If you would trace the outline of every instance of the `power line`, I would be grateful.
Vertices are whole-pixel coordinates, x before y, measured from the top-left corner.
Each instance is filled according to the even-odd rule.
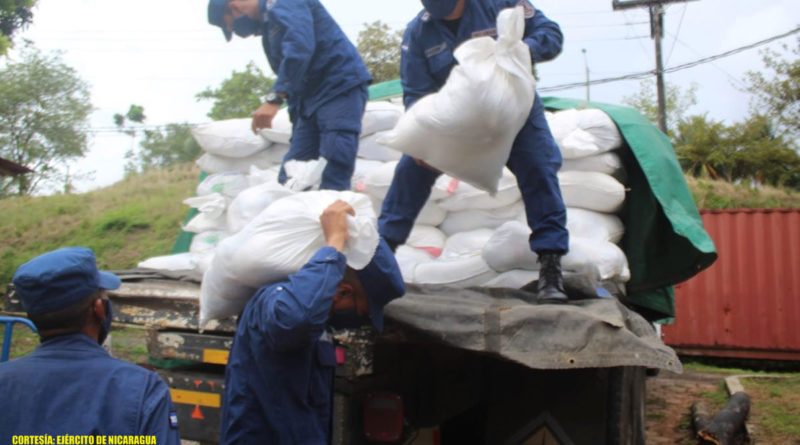
[[[796,33],[800,32],[800,26],[790,31],[744,46],[715,55],[704,58],[691,62],[664,69],[661,73],[670,73],[690,68],[722,58],[737,54],[742,52],[786,37]],[[602,79],[596,79],[588,83],[591,85],[610,83],[619,81],[643,79],[656,75],[656,70],[643,71],[645,72],[632,73],[620,76]],[[539,92],[557,91],[586,86],[586,82],[574,82],[576,83],[565,84],[548,87],[540,88]]]

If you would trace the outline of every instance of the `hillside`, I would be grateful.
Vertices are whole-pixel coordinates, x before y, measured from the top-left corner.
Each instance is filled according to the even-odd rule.
[[[154,256],[169,254],[189,208],[182,203],[183,199],[193,196],[200,172],[193,164],[161,170],[155,170],[85,194],[19,198],[0,200],[0,237],[3,241],[0,251],[0,290],[9,282],[18,265],[43,252],[64,246],[75,245],[88,246],[96,251],[100,268],[117,270],[135,267],[139,261]],[[756,189],[716,181],[687,178],[695,200],[700,208],[726,208],[749,207],[763,208],[800,207],[800,193],[767,187]]]

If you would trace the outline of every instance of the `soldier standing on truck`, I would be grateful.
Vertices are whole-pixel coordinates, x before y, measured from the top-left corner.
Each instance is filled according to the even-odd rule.
[[[390,301],[403,295],[405,288],[397,263],[387,244],[381,240],[372,261],[363,269],[358,271],[348,268],[342,251],[348,238],[347,215],[354,215],[353,207],[343,201],[336,201],[323,212],[320,218],[326,242],[304,266],[285,281],[264,286],[250,299],[239,319],[226,370],[224,401],[222,411],[221,444],[308,444],[321,445],[330,443],[331,432],[334,371],[337,361],[330,328],[356,328],[369,321],[380,331],[383,326],[383,307]]]
[[[497,36],[496,19],[502,9],[522,5],[525,9],[525,27],[524,42],[529,46],[533,63],[552,60],[560,53],[563,39],[559,26],[533,7],[527,0],[421,0],[424,8],[408,25],[402,42],[401,73],[405,107],[409,108],[421,97],[436,92],[443,86],[456,62],[453,52],[459,44],[473,37],[486,35]],[[566,208],[561,195],[557,174],[562,162],[561,154],[545,119],[543,102],[537,94],[527,122],[517,136],[506,165],[516,177],[523,198],[528,224],[531,229],[530,248],[537,253],[541,265],[537,300],[541,302],[560,303],[569,300],[563,289],[561,258],[568,250],[568,233],[566,227]],[[404,155],[397,166],[392,183],[383,204],[379,221],[379,232],[393,249],[406,241],[416,218],[429,197],[433,184],[441,172],[433,170],[421,161]],[[475,91],[475,95],[487,93]]]
[[[82,247],[67,247],[44,254],[20,266],[13,277],[16,294],[20,299],[30,319],[37,327],[42,343],[29,355],[0,365],[0,393],[6,408],[0,416],[0,444],[12,443],[12,437],[48,436],[60,439],[69,436],[133,437],[161,445],[180,444],[176,414],[167,385],[156,373],[112,357],[101,345],[110,331],[112,308],[106,292],[120,287],[120,279],[114,274],[98,270],[93,250]]]
[[[357,153],[362,120],[368,95],[367,88],[371,78],[357,50],[318,0],[210,0],[208,10],[209,22],[222,28],[226,38],[230,40],[232,33],[245,37],[260,34],[268,61],[277,78],[271,92],[265,97],[264,102],[253,114],[252,127],[254,132],[263,128],[271,128],[273,119],[284,102],[288,102],[288,109],[293,128],[289,151],[284,157],[278,180],[284,184],[287,178],[283,165],[288,160],[311,160],[323,157],[327,163],[322,175],[321,189],[349,190]]]

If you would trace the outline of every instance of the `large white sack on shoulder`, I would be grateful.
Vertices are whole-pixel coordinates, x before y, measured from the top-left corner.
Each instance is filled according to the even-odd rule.
[[[564,138],[565,138],[574,131],[578,129],[578,109],[566,109],[568,110],[559,111],[552,113],[546,113],[545,116],[552,134],[560,148]]]
[[[508,159],[513,141],[529,116],[535,94],[536,81],[532,74],[530,49],[522,40],[525,26],[523,6],[501,10],[497,20],[498,39],[479,37],[468,40],[455,49],[454,56],[459,62],[452,70],[445,84],[438,92],[423,97],[406,112],[393,130],[378,141],[401,151],[453,176],[494,194],[504,166]]]
[[[219,265],[218,255],[214,255],[210,265],[204,274],[201,283],[199,327],[201,332],[210,320],[221,319],[237,315],[243,310],[247,302],[253,295],[256,289],[243,285],[225,274],[224,269]]]
[[[397,123],[404,112],[404,106],[385,101],[370,101],[366,103],[364,115],[362,121],[362,128],[361,135],[362,137],[371,135],[375,133],[392,129]]]
[[[353,174],[351,178],[351,189],[354,191],[365,193],[367,192],[366,179],[369,174],[376,169],[382,166],[383,162],[374,160],[370,160],[361,158],[357,158],[356,160]]]
[[[258,152],[250,156],[242,158],[234,158],[221,156],[208,153],[201,156],[195,163],[204,171],[211,173],[224,173],[228,172],[239,173],[248,173],[252,165],[265,170],[275,164],[270,153],[269,149]]]
[[[465,232],[460,232],[452,235],[447,238],[440,259],[460,258],[478,255],[481,255],[482,249],[494,233],[494,229],[485,228],[481,228]]]
[[[348,202],[355,210],[355,216],[347,216],[349,239],[343,251],[349,266],[357,270],[364,268],[372,258],[378,244],[377,221],[369,198],[362,194],[346,191],[321,190],[294,194],[275,201],[236,234],[222,241],[218,247],[214,263],[223,265],[226,274],[242,284],[253,288],[285,278],[301,268],[326,241],[319,218],[325,208],[338,199]]]
[[[364,185],[360,191],[364,191],[377,198],[383,200],[385,197],[391,184],[398,161],[389,161],[374,169],[367,174],[365,178]]]
[[[439,201],[439,205],[443,208],[449,211],[458,211],[470,209],[493,209],[507,206],[521,199],[521,194],[515,176],[505,167],[502,176],[498,184],[497,193],[492,197],[488,192],[479,189],[465,182],[459,182],[455,190],[446,197]]]
[[[293,127],[289,117],[288,108],[284,107],[279,110],[272,120],[272,127],[260,129],[258,131],[261,136],[270,141],[281,144],[289,144],[291,139]]]
[[[524,205],[520,200],[508,206],[487,210],[465,210],[457,212],[448,212],[447,216],[439,227],[447,236],[451,236],[456,233],[482,228],[495,228],[500,226],[505,222],[518,220],[524,217]]]
[[[621,209],[625,199],[625,188],[618,180],[607,174],[592,172],[569,171],[557,173],[564,203],[569,207],[577,207],[604,213],[614,213]]]
[[[399,160],[402,156],[401,152],[378,142],[378,139],[382,137],[388,133],[388,130],[384,131],[380,131],[367,136],[362,136],[359,141],[358,154],[358,158],[380,161],[386,161]]]
[[[279,199],[294,193],[292,190],[276,182],[264,183],[244,190],[229,204],[227,214],[227,221],[229,230],[234,233],[241,230],[260,213],[273,202]]]
[[[497,272],[491,269],[485,261],[479,256],[473,256],[471,257],[432,261],[418,264],[414,270],[414,275],[417,283],[422,284],[445,285],[460,288],[474,286],[478,286],[498,276]]]
[[[502,288],[519,289],[539,279],[539,271],[535,270],[530,270],[514,269],[502,273],[495,278],[483,284],[482,287],[493,288]]]
[[[192,135],[197,143],[205,152],[228,157],[237,158],[250,156],[269,147],[271,142],[252,132],[251,126],[252,118],[245,118],[216,121],[194,126],[191,130]]]
[[[421,263],[432,261],[435,259],[431,254],[424,250],[418,249],[404,245],[402,245],[397,248],[395,256],[405,283],[415,283],[415,276],[414,272],[417,265]]]
[[[241,173],[216,173],[207,176],[204,180],[199,183],[196,189],[197,196],[204,196],[214,193],[218,193],[231,198],[237,196],[240,192],[249,187],[249,182],[247,176]]]
[[[578,115],[578,127],[592,135],[598,147],[604,152],[619,148],[622,146],[623,139],[616,125],[609,115],[603,111],[598,109],[587,108],[579,110]]]
[[[539,270],[538,255],[530,249],[529,237],[531,232],[529,227],[519,221],[510,221],[497,228],[492,236],[483,247],[482,257],[492,269],[498,272],[504,272],[515,269]]]
[[[562,269],[586,274],[600,281],[614,281],[627,282],[631,278],[627,259],[623,251],[616,245],[612,243],[577,237],[570,237],[570,251],[561,259]]]
[[[191,253],[184,253],[162,256],[152,257],[138,263],[137,267],[139,268],[157,271],[168,277],[179,278],[183,278],[188,277],[199,281],[203,275],[198,272]]]
[[[617,244],[622,238],[625,230],[623,222],[617,215],[597,212],[579,208],[571,207],[567,207],[567,229],[572,237],[576,237],[587,238],[600,241],[606,241]]]
[[[615,177],[622,169],[622,162],[618,154],[614,152],[607,152],[599,154],[575,159],[564,159],[562,164],[561,171],[592,171],[600,173],[604,173]]]
[[[434,258],[438,258],[441,254],[445,244],[446,236],[442,231],[435,227],[415,224],[412,229],[405,243],[407,246],[426,251],[431,254]]]
[[[303,191],[318,190],[321,184],[323,172],[327,165],[327,161],[324,157],[318,159],[305,161],[295,160],[289,160],[284,164],[284,168],[287,178],[285,185],[288,189],[299,192]]]

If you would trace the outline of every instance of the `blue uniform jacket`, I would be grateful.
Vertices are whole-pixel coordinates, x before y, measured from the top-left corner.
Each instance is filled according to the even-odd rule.
[[[180,444],[176,418],[167,385],[156,373],[112,357],[93,339],[83,334],[69,334],[45,340],[31,355],[0,364],[0,396],[5,408],[0,416],[0,443],[11,444],[13,435],[52,435],[54,443],[57,435],[154,435],[159,445]]]
[[[522,4],[525,9],[525,26],[524,41],[530,48],[533,63],[551,60],[561,52],[563,37],[559,26],[533,7],[527,0],[466,0],[465,9],[456,34],[449,30],[442,20],[432,20],[424,10],[410,22],[404,35],[401,59],[401,73],[405,104],[408,108],[417,100],[425,95],[436,92],[443,86],[456,62],[453,52],[458,45],[471,38],[481,36],[497,36],[496,19],[500,10]]]
[[[371,78],[358,52],[319,0],[262,0],[262,43],[270,65],[277,77],[273,90],[288,94],[290,106],[302,115],[307,117],[314,113],[321,104],[357,86],[369,83]]]
[[[346,265],[345,256],[332,247],[322,247],[305,266],[286,281],[262,287],[250,300],[241,315],[226,369],[225,390],[222,415],[221,444],[270,444],[274,445],[329,444],[334,373],[336,362],[335,351],[326,331],[329,311],[339,283],[343,277]]]

